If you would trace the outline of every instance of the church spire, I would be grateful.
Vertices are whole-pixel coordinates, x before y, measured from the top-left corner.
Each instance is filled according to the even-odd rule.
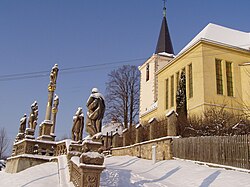
[[[155,53],[157,54],[163,52],[169,53],[170,54],[174,54],[173,48],[169,32],[167,23],[166,14],[166,0],[163,0],[164,4],[163,13],[163,17],[162,21],[161,28],[157,44]]]

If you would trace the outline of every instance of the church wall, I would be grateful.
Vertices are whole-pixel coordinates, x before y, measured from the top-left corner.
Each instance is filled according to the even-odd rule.
[[[242,94],[243,104],[243,108],[248,115],[249,117],[250,115],[250,63],[249,65],[243,66],[240,67],[241,76],[242,84]]]
[[[202,46],[200,45],[193,49],[187,54],[173,61],[173,63],[158,73],[158,77],[159,81],[158,83],[159,87],[159,91],[158,98],[159,98],[158,105],[158,110],[157,115],[159,116],[166,115],[170,111],[176,108],[176,102],[177,80],[177,73],[178,71],[180,76],[182,69],[185,68],[186,76],[186,83],[187,105],[190,112],[192,111],[197,112],[203,107],[199,105],[201,104],[204,98],[204,89],[203,85],[204,79],[202,72],[203,71],[202,56]],[[189,99],[189,86],[188,88],[189,81],[189,77],[188,70],[191,63],[192,65],[192,70],[193,92],[193,96]],[[174,106],[171,106],[171,76],[174,76]],[[168,86],[168,109],[166,103],[166,80],[167,78],[169,83]]]
[[[150,110],[151,105],[154,103],[154,71],[155,69],[154,58],[152,58],[146,62],[145,63],[141,68],[140,70],[141,74],[140,87],[140,115],[141,115],[149,110]],[[149,80],[146,81],[146,74],[147,64],[149,64]]]
[[[208,44],[203,44],[203,48],[204,78],[204,82],[205,94],[204,103],[208,106],[210,104],[216,106],[224,106],[225,104],[225,109],[234,113],[237,114],[241,113],[243,109],[243,100],[248,101],[250,100],[246,96],[249,91],[243,87],[248,85],[242,85],[250,80],[250,76],[245,76],[240,65],[246,62],[250,62],[250,54],[245,53],[227,48],[219,46]],[[216,75],[215,60],[220,59],[222,64],[223,94],[217,94],[216,85]],[[226,63],[227,62],[232,62],[232,69],[233,91],[233,96],[228,96],[227,89]],[[248,87],[249,89],[249,84]]]

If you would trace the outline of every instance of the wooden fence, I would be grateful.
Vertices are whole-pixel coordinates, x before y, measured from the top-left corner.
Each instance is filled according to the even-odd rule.
[[[250,135],[240,135],[238,136],[212,136],[181,138],[177,139],[173,139],[173,156],[179,158],[199,161],[212,163],[231,166],[248,169],[250,169]]]

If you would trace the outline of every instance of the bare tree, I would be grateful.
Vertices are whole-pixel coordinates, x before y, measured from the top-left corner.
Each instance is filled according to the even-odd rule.
[[[0,128],[0,159],[4,158],[6,156],[10,143],[9,145],[9,140],[7,136],[7,134],[5,128],[1,127],[3,128]]]
[[[128,128],[128,124],[132,125],[138,117],[139,111],[139,90],[140,92],[139,85],[139,78],[140,76],[139,71],[136,66],[125,65],[117,69],[113,70],[108,75],[108,81],[106,84],[106,119],[115,119],[120,122],[123,122],[125,128]]]

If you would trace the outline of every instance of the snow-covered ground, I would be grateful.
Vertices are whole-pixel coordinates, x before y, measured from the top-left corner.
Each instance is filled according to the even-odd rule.
[[[245,187],[250,186],[250,175],[249,173],[210,167],[202,165],[195,164],[194,162],[181,160],[172,160],[160,161],[153,165],[151,160],[140,159],[136,157],[122,156],[119,157],[110,157],[105,159],[105,164],[107,169],[102,173],[101,182],[101,186],[105,186],[134,187],[144,186],[157,187],[161,187],[165,186],[170,187],[206,187],[210,186],[225,187]]]
[[[250,174],[246,172],[242,172],[217,168],[196,164],[194,162],[182,160],[172,160],[160,161],[154,164],[149,160],[140,159],[136,157],[124,156],[115,156],[111,157],[105,158],[105,163],[106,167],[101,176],[101,187],[137,187],[144,186],[161,187],[165,186],[170,187],[206,187],[210,186],[225,187],[250,187]],[[54,162],[38,165],[15,174],[10,174],[0,170],[0,186],[3,187],[70,187],[74,186],[69,181],[67,164],[66,156],[61,156],[59,159],[59,164]]]
[[[3,187],[47,187],[51,186],[55,187],[59,187],[58,167],[56,162],[49,162],[51,163],[47,163],[35,166],[31,168],[29,168],[21,172],[13,174],[7,173],[3,171],[0,172],[0,186]]]

